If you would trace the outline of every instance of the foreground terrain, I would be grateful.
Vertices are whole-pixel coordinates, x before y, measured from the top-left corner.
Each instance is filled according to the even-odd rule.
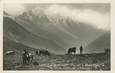
[[[43,56],[34,55],[34,59],[33,62],[27,65],[23,65],[22,62],[22,60],[20,54],[10,55],[4,55],[3,64],[3,69],[6,70],[110,70],[110,55],[109,55],[105,53],[95,53],[91,54],[87,54],[79,55],[81,54],[69,55],[55,55],[47,56],[41,55]]]

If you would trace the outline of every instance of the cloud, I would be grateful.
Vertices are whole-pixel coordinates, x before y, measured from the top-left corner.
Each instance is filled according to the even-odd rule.
[[[89,9],[80,9],[82,10],[78,9],[70,9],[70,8],[63,5],[50,5],[45,11],[47,15],[49,15],[53,17],[61,16],[64,17],[62,16],[67,17],[68,17],[75,21],[85,22],[85,23],[89,24],[94,27],[98,29],[109,30],[110,28],[110,22],[109,18],[110,18],[109,12],[107,13],[102,13],[98,11],[96,11]]]
[[[17,4],[11,3],[13,4],[4,4],[4,8],[5,12],[6,12],[11,15],[13,16],[17,16],[23,13],[24,11],[25,13],[25,9],[26,10],[24,5],[22,4]]]
[[[44,13],[53,18],[57,17],[56,18],[60,16],[61,17],[67,18],[66,17],[70,18],[75,21],[77,22],[77,21],[86,23],[98,29],[109,30],[110,30],[110,16],[109,12],[103,13],[96,10],[90,9],[91,8],[87,9],[89,8],[79,9],[75,8],[73,9],[68,7],[70,6],[62,5],[50,5],[44,8],[39,6],[40,5],[36,6],[33,8],[28,7],[33,11],[34,14],[39,15],[42,13]],[[4,6],[4,10],[11,15],[16,16],[20,15],[21,14],[27,10],[26,7],[30,5],[16,4],[5,4]]]

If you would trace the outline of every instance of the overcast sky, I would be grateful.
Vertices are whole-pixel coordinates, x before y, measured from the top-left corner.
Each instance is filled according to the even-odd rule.
[[[110,20],[109,21],[110,17],[110,5],[108,4],[5,4],[4,6],[4,10],[8,13],[13,16],[17,16],[28,10],[33,9],[33,12],[34,10],[35,14],[37,14],[41,11],[45,12],[48,15],[53,16],[53,17],[58,15],[71,18],[73,20],[83,22],[90,24],[95,27],[99,29],[109,30]]]

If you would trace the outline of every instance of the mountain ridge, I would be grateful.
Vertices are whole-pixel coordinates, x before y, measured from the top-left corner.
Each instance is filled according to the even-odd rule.
[[[56,44],[55,43],[50,41],[50,40],[45,39],[39,36],[39,37],[34,35],[31,33],[27,31],[22,27],[14,21],[11,19],[4,17],[4,36],[6,36],[10,38],[11,39],[12,37],[12,41],[14,39],[18,40],[18,42],[20,42],[29,46],[33,47],[34,48],[38,48],[36,47],[41,48],[46,48],[50,49],[50,51],[56,52],[52,50],[54,50],[54,49],[58,51],[59,50],[60,50],[61,47],[58,46],[56,47],[55,48]],[[59,49],[55,49],[58,47]],[[62,50],[63,49],[61,49],[60,54]],[[40,46],[42,47],[39,47]]]

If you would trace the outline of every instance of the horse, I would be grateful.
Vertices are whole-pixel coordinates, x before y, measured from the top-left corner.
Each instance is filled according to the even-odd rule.
[[[32,62],[33,60],[34,55],[33,55],[30,53],[23,53],[22,56],[23,64],[28,64]]]
[[[33,59],[34,55],[30,53],[28,53],[27,58],[27,62],[30,63],[34,60]]]
[[[45,55],[50,56],[50,52],[49,54],[48,50],[39,50],[39,57],[41,55]]]
[[[68,54],[76,53],[76,47],[73,47],[71,48],[68,49]]]

